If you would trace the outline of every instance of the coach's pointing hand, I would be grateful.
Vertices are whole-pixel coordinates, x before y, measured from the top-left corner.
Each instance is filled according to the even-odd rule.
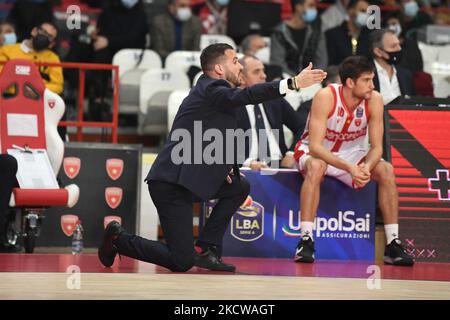
[[[297,88],[302,89],[300,88],[305,88],[317,83],[321,82],[326,78],[327,74],[326,72],[320,69],[312,69],[312,63],[310,62],[308,66],[304,69],[296,76],[294,78],[296,82]]]

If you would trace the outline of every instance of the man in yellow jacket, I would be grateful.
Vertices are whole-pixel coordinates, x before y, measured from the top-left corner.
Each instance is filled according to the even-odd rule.
[[[50,50],[55,45],[55,41],[58,33],[57,28],[52,23],[44,22],[38,27],[33,28],[30,39],[26,39],[21,43],[10,45],[5,45],[0,48],[0,61],[6,61],[14,59],[28,59],[36,62],[59,63],[60,59],[55,53]],[[45,83],[47,88],[57,94],[61,94],[63,90],[63,86],[64,82],[62,68],[60,67],[53,67],[41,66],[39,68],[41,76]],[[3,67],[3,65],[0,65],[0,72]]]

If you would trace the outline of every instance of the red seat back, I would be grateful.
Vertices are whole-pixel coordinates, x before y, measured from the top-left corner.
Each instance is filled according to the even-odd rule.
[[[423,96],[428,96],[433,97],[434,95],[433,83],[432,76],[428,73],[421,71],[419,71],[415,73],[415,79],[414,77],[416,95]]]
[[[27,145],[31,148],[35,148],[46,149],[44,107],[44,98],[45,85],[39,73],[38,69],[32,61],[20,59],[7,61],[0,75],[0,153],[6,153],[11,148],[13,144],[23,147]],[[15,93],[11,95],[11,87],[15,87]],[[33,128],[37,130],[30,130]]]

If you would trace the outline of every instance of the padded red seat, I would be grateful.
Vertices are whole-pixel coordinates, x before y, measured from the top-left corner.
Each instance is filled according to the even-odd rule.
[[[65,104],[61,97],[46,88],[37,68],[32,61],[18,59],[7,61],[0,75],[0,153],[7,153],[7,150],[16,147],[34,149],[46,149],[51,167],[56,177],[62,164],[64,153],[64,144],[57,131],[57,126],[65,111]],[[15,188],[11,194],[10,206],[14,207],[31,208],[38,212],[39,207],[62,206],[72,207],[77,203],[79,195],[79,187],[73,184],[64,188],[52,189],[27,189]]]

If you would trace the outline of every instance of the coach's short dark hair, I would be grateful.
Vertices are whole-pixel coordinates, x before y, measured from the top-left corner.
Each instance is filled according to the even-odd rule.
[[[354,81],[356,81],[363,73],[374,72],[374,67],[367,57],[363,56],[349,56],[340,64],[339,69],[339,75],[344,85],[348,77]]]
[[[215,43],[217,44],[212,44],[205,48],[202,52],[200,58],[201,65],[203,72],[204,72],[211,69],[213,65],[217,63],[217,61],[225,55],[225,51],[228,50],[234,50],[233,47],[227,44],[223,43]]]

